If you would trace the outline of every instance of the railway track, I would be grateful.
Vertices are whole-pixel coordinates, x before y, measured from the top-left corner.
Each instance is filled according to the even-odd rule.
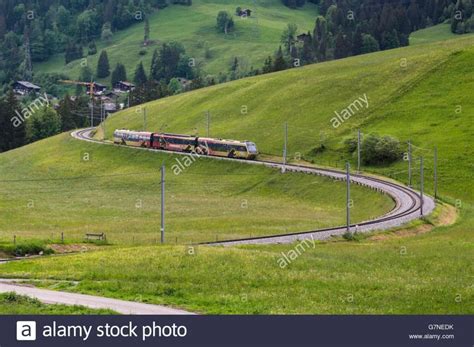
[[[351,183],[366,187],[388,195],[395,201],[395,207],[390,211],[382,216],[356,224],[350,224],[350,231],[364,232],[394,228],[421,217],[421,207],[423,207],[423,216],[429,215],[435,207],[435,202],[428,194],[421,197],[420,193],[409,187],[377,177],[360,174],[351,174]],[[246,244],[288,243],[310,238],[317,240],[321,240],[344,234],[347,230],[346,226],[335,227],[267,236],[255,237],[200,243],[206,245],[224,245],[229,246],[233,245]],[[271,161],[247,160],[209,156],[212,160],[235,161],[253,165],[261,165],[282,170],[282,172],[296,172],[328,177],[342,181],[346,180],[345,172],[333,169],[316,168],[304,165],[286,164]],[[87,128],[72,132],[71,136],[77,139],[98,144],[116,146],[114,143],[97,140],[92,138],[91,133],[95,128]],[[181,155],[189,155],[188,153],[164,151],[155,149],[130,147],[139,150],[170,153]]]

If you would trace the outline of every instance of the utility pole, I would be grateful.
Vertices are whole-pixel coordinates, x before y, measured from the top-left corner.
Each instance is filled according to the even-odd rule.
[[[424,193],[424,172],[423,161],[423,157],[421,157],[420,160],[420,200],[421,198],[420,205],[420,213],[422,217],[423,215],[423,207],[424,203],[423,199]]]
[[[128,106],[127,104],[127,108],[130,108],[130,91],[128,93],[127,102]]]
[[[143,128],[144,130],[142,131],[146,131],[147,127],[147,110],[145,106],[143,109]]]
[[[211,117],[209,109],[206,113],[207,119],[207,137],[210,137],[210,125]]]
[[[412,187],[412,148],[411,141],[408,141],[408,169],[409,181],[408,186],[411,187]]]
[[[361,154],[361,132],[359,128],[358,131],[358,143],[357,147],[358,163],[357,170],[360,174]]]
[[[165,240],[164,236],[165,230],[165,167],[164,163],[161,167],[161,243],[164,244]]]
[[[287,161],[287,154],[288,136],[288,124],[289,123],[285,122],[284,129],[284,142],[283,159],[283,165],[286,165]]]
[[[438,182],[437,167],[438,155],[437,151],[437,147],[435,145],[434,152],[434,196],[436,200],[438,196]]]
[[[95,126],[94,125],[93,119],[94,115],[94,97],[93,93],[94,89],[94,85],[92,79],[91,80],[90,89],[89,93],[90,91],[91,108],[91,127]]]
[[[346,193],[346,225],[347,232],[350,232],[350,165],[347,161],[346,166],[346,186],[347,184]]]
[[[95,126],[94,125],[93,119],[94,117],[94,101],[92,97],[91,100],[91,120],[90,118],[91,122],[91,127]]]
[[[103,140],[105,140],[105,111],[104,107],[103,100],[101,100],[101,121],[103,133]]]

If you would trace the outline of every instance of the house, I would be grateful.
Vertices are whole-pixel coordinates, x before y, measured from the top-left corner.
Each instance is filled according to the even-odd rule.
[[[92,82],[93,84],[93,94],[96,95],[101,95],[106,91],[107,87],[104,85],[96,82]],[[90,94],[90,83],[87,83],[86,86],[86,93],[89,94]]]
[[[33,83],[26,81],[16,81],[13,85],[13,92],[19,95],[34,94],[39,93],[39,92],[41,88],[38,86],[33,84]]]
[[[251,15],[252,10],[248,9],[240,9],[238,13],[237,12],[238,16],[243,17],[250,17]]]
[[[134,90],[135,89],[135,85],[129,82],[123,81],[119,81],[112,87],[114,87],[114,91],[119,92],[129,92]]]

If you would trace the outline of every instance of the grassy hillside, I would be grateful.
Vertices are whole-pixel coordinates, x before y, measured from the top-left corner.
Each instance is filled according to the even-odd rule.
[[[0,239],[11,242],[14,234],[21,240],[35,238],[58,240],[62,231],[68,240],[81,240],[85,234],[106,232],[111,243],[157,243],[160,231],[160,167],[163,162],[167,166],[166,189],[166,238],[169,243],[181,243],[245,237],[314,229],[327,226],[345,224],[345,187],[343,183],[319,177],[291,174],[282,175],[279,171],[251,165],[218,162],[204,158],[198,159],[180,174],[174,174],[173,167],[183,157],[87,143],[72,139],[69,134],[64,134],[0,155],[0,194]],[[378,216],[391,209],[394,204],[389,197],[355,186],[353,192],[354,205],[353,216],[354,221]],[[86,154],[90,156],[90,161],[81,160]]]
[[[430,154],[434,145],[438,146],[441,197],[456,204],[459,217],[454,225],[431,228],[426,225],[410,231],[404,230],[354,242],[329,242],[309,247],[290,265],[282,269],[278,260],[296,245],[255,246],[234,248],[199,247],[193,255],[183,246],[113,248],[99,252],[58,259],[45,259],[4,265],[0,276],[79,280],[80,284],[70,290],[150,302],[171,304],[206,313],[394,313],[419,314],[440,313],[449,314],[474,313],[472,282],[474,251],[472,227],[474,222],[472,170],[473,100],[469,91],[473,89],[474,38],[470,36],[442,42],[377,53],[234,82],[165,99],[147,105],[149,128],[180,132],[204,131],[204,110],[213,111],[212,136],[254,139],[266,155],[279,155],[281,150],[283,122],[289,120],[290,151],[295,158],[298,152],[317,163],[334,163],[349,156],[342,150],[342,142],[360,126],[364,133],[377,132],[396,136],[403,141],[413,139],[416,157],[423,154],[431,166]],[[340,111],[364,93],[369,96],[369,107],[353,116],[337,129],[332,128],[330,120],[334,111]],[[107,129],[112,130],[116,127],[141,128],[141,120],[135,110],[128,110],[109,118]],[[369,171],[376,171],[406,181],[406,164],[400,162],[390,167],[364,167]],[[426,188],[432,192],[432,170],[426,169]],[[322,143],[328,149],[318,155],[311,150]],[[438,216],[445,223],[453,220],[452,214]],[[248,105],[249,114],[240,115],[241,105]],[[9,175],[16,174],[13,166]]]
[[[109,43],[98,40],[98,51],[106,48],[112,68],[118,62],[123,63],[126,67],[129,79],[133,78],[135,67],[142,59],[148,72],[153,51],[157,44],[173,40],[183,43],[189,56],[195,58],[198,64],[206,74],[216,74],[229,71],[233,57],[238,57],[242,67],[253,68],[263,66],[264,59],[278,48],[281,34],[288,23],[297,23],[300,32],[306,32],[314,29],[314,23],[317,12],[317,6],[308,3],[303,9],[295,10],[290,10],[279,1],[267,0],[260,1],[244,0],[237,2],[218,0],[194,0],[192,7],[172,5],[150,16],[150,39],[155,41],[156,45],[148,46],[146,56],[139,55],[139,51],[143,48],[144,23],[138,23],[130,28],[116,33]],[[244,19],[234,16],[235,32],[226,36],[216,31],[216,18],[219,11],[224,9],[233,15],[237,6],[250,8],[254,11],[250,18]],[[35,64],[34,69],[38,72],[62,72],[75,79],[79,76],[81,64],[78,60],[65,65],[63,54],[56,56],[44,63]],[[99,54],[88,57],[87,63],[95,71]],[[209,47],[211,54],[211,58],[205,58],[205,47]]]
[[[451,33],[451,25],[448,23],[443,23],[413,32],[410,36],[410,44],[413,45],[428,43],[434,43],[432,42],[442,41],[459,37],[459,35]]]
[[[466,89],[472,84],[471,72],[474,55],[474,36],[469,36],[433,44],[417,46],[355,57],[232,82],[145,104],[148,116],[148,129],[163,130],[170,132],[206,134],[206,110],[211,112],[211,135],[216,137],[254,140],[263,154],[281,156],[282,150],[284,122],[288,122],[289,132],[289,154],[294,158],[302,157],[320,164],[342,165],[346,159],[352,160],[342,148],[342,143],[346,138],[354,136],[359,126],[365,134],[374,131],[395,135],[405,143],[411,138],[415,146],[427,148],[414,154],[424,153],[429,156],[434,145],[438,145],[442,163],[450,161],[463,169],[454,170],[447,165],[440,165],[441,185],[443,193],[448,193],[447,185],[458,185],[469,171],[469,159],[473,147],[468,145],[472,131],[472,124],[468,117],[473,108],[472,99]],[[143,129],[142,115],[135,107],[114,115],[106,122],[107,138],[117,128]],[[339,112],[364,95],[368,96],[369,108],[363,107],[337,129],[333,128],[331,121],[335,111]],[[473,189],[456,190],[465,197],[472,196]],[[327,150],[316,154],[313,149],[325,144]],[[395,170],[387,168],[381,172],[399,171],[398,165]],[[432,188],[432,180],[430,176],[426,187]],[[458,105],[462,106],[462,112],[456,114]],[[403,180],[403,174],[394,176]]]

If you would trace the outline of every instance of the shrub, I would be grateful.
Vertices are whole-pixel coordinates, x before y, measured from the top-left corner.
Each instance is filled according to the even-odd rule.
[[[357,139],[355,138],[348,138],[344,141],[344,145],[347,150],[349,153],[353,153],[357,148]]]
[[[400,144],[398,140],[392,137],[388,136],[379,137],[379,135],[371,134],[363,139],[361,147],[361,158],[364,164],[372,165],[389,164],[394,162],[400,159],[402,155],[402,151],[400,149]]]

